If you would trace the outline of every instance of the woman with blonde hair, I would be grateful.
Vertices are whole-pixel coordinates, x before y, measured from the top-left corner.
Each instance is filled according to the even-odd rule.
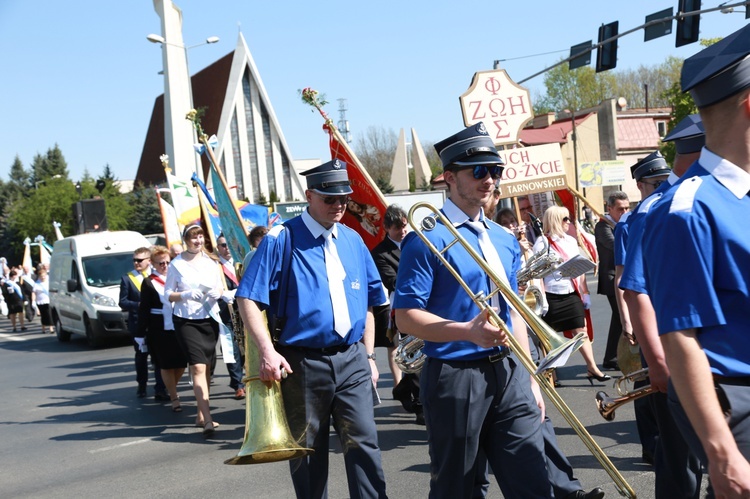
[[[542,319],[554,330],[565,333],[567,338],[580,332],[587,332],[585,310],[589,309],[591,302],[585,274],[574,278],[561,277],[558,272],[553,272],[543,279],[545,295],[549,309]],[[571,221],[568,209],[560,206],[551,206],[545,211],[542,222],[544,235],[548,242],[550,250],[556,252],[565,262],[579,254],[578,242],[567,234]],[[587,368],[587,378],[592,385],[594,379],[601,382],[611,379],[609,375],[603,374],[595,362],[591,342],[593,338],[591,334],[580,349]],[[540,236],[533,247],[535,253],[545,248],[545,241]]]
[[[172,305],[166,292],[166,282],[170,261],[170,250],[163,246],[158,246],[151,247],[151,255],[152,273],[142,282],[138,316],[138,337],[145,337],[147,345],[155,364],[160,368],[163,381],[171,400],[171,407],[173,412],[181,412],[182,410],[177,390],[177,385],[183,374],[188,363],[187,359],[177,338],[173,322],[173,315]]]
[[[171,262],[165,285],[165,294],[174,305],[173,312],[173,320],[178,339],[188,359],[198,411],[196,425],[203,428],[204,435],[211,435],[219,424],[213,421],[210,413],[209,400],[210,370],[216,359],[216,344],[218,340],[219,330],[218,320],[219,312],[217,301],[221,299],[224,291],[220,266],[210,253],[204,252],[204,231],[198,224],[187,225],[183,233],[185,250]]]

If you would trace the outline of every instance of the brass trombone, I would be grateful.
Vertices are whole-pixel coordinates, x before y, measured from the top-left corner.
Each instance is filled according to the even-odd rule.
[[[442,213],[429,203],[419,202],[410,209],[408,216],[408,222],[419,237],[438,258],[480,309],[487,314],[493,324],[504,331],[508,337],[510,349],[528,372],[535,378],[541,389],[552,402],[594,456],[613,480],[620,494],[626,497],[635,498],[636,494],[624,478],[556,391],[550,381],[542,373],[536,374],[536,366],[528,354],[520,345],[509,328],[490,305],[490,299],[499,291],[511,306],[515,308],[537,335],[542,342],[551,347],[553,342],[551,337],[559,337],[530,310],[516,294],[461,235],[453,225]],[[457,243],[462,246],[496,285],[497,289],[485,296],[483,292],[475,293],[466,283],[443,254]],[[421,208],[425,208],[433,213],[427,217],[436,219],[446,227],[455,239],[439,250],[423,233],[423,226],[417,226],[414,220],[414,214]]]
[[[620,406],[651,394],[655,391],[650,384],[637,389],[628,389],[626,384],[645,380],[648,376],[648,368],[644,368],[633,372],[618,379],[614,384],[619,396],[618,398],[610,397],[603,391],[599,391],[596,396],[596,403],[599,412],[606,421],[613,421],[615,418],[615,412]]]

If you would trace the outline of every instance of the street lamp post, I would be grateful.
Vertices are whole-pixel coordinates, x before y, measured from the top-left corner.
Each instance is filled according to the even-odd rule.
[[[186,114],[194,107],[190,74],[188,69],[187,50],[196,46],[219,42],[218,37],[210,37],[200,44],[187,46],[183,43],[182,32],[182,11],[169,0],[154,0],[154,7],[161,20],[161,35],[150,34],[146,37],[150,42],[160,44],[163,56],[164,84],[164,116],[165,152],[172,160],[175,176],[186,178],[196,171],[202,178],[200,157],[196,154],[193,148],[196,138],[192,123],[185,119]]]

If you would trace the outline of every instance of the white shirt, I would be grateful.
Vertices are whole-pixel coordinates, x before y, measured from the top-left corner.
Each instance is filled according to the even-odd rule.
[[[223,276],[219,263],[205,255],[197,256],[189,263],[179,255],[171,262],[165,285],[165,293],[167,297],[174,292],[180,292],[192,289],[200,289],[202,285],[212,289],[223,289],[223,285],[220,280]],[[210,316],[204,307],[204,302],[217,309],[215,311],[218,315],[218,307],[215,301],[206,298],[202,301],[188,300],[181,300],[174,302],[173,314],[184,319],[205,319]]]
[[[566,295],[574,292],[574,288],[570,278],[561,278],[555,271],[544,278],[544,284],[546,292],[555,294]],[[561,249],[564,255],[559,255],[566,260],[580,254],[580,251],[576,239],[566,234],[561,238],[555,235],[551,236],[552,241]],[[539,237],[535,243],[533,249],[534,253],[543,250],[545,245],[543,237]],[[555,251],[551,244],[550,245],[550,251]]]

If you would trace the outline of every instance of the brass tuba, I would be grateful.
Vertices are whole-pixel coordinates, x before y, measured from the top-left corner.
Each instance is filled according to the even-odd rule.
[[[286,418],[279,381],[265,382],[261,381],[258,375],[260,368],[258,352],[253,340],[245,330],[239,313],[236,313],[233,322],[236,338],[244,340],[245,356],[244,366],[246,375],[243,379],[246,392],[245,428],[243,442],[240,450],[236,456],[225,461],[224,464],[254,464],[274,462],[299,458],[312,453],[312,449],[301,447],[292,436]],[[237,267],[237,277],[239,280],[241,267]],[[249,375],[256,372],[254,376]]]
[[[516,294],[461,235],[449,220],[431,204],[424,202],[419,202],[410,209],[408,216],[409,223],[414,231],[459,283],[481,311],[487,313],[491,322],[507,334],[510,349],[523,366],[537,381],[541,389],[552,402],[594,456],[613,480],[620,494],[626,497],[636,498],[635,492],[563,400],[543,373],[537,373],[536,366],[528,354],[520,345],[509,328],[490,305],[490,300],[496,293],[501,293],[508,304],[517,310],[541,341],[551,345],[551,337],[557,335],[530,310]],[[471,290],[458,272],[446,258],[445,253],[457,243],[462,246],[496,285],[497,289],[486,295]],[[422,208],[430,210],[434,218],[431,225],[438,221],[456,238],[440,250],[423,233],[422,226],[418,226],[414,220],[415,212]]]

